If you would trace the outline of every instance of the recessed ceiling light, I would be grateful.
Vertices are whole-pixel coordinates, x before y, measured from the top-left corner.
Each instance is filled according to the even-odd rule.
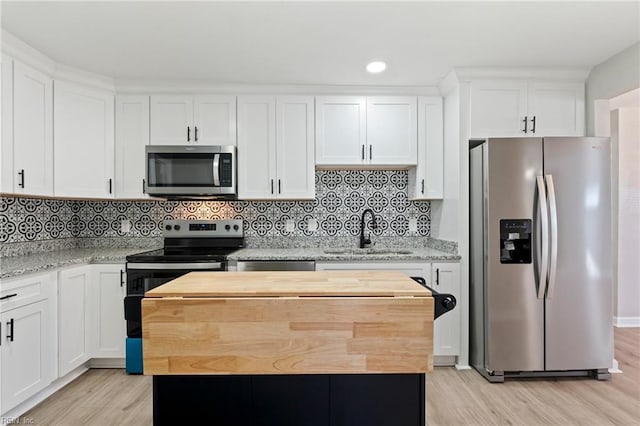
[[[375,61],[368,64],[367,63],[366,70],[370,73],[379,73],[383,72],[386,68],[386,63],[381,61]]]

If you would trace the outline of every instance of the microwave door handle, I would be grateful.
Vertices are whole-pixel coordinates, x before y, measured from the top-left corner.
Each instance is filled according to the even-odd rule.
[[[213,180],[215,188],[220,186],[219,165],[219,162],[220,154],[214,154],[213,161]]]

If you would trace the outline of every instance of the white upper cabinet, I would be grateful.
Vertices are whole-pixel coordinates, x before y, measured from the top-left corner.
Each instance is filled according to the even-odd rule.
[[[292,199],[313,199],[315,195],[314,139],[314,104],[313,97],[291,96],[282,96],[276,98],[276,151],[277,155],[276,166],[276,175],[278,182],[277,198]]]
[[[390,96],[368,97],[346,96],[316,97],[316,164],[322,166],[349,165],[396,165],[400,166],[415,165],[417,161],[417,110],[416,97],[398,97]]]
[[[583,136],[585,132],[585,92],[583,83],[559,83],[535,82],[529,84],[528,97],[529,130],[535,130],[535,135],[546,136]],[[531,118],[535,119],[535,128],[531,127]]]
[[[56,81],[55,86],[54,111],[54,180],[55,184],[54,191],[56,196],[87,197],[111,197],[113,193],[114,155],[114,96],[110,93],[87,88],[74,84]]]
[[[204,95],[200,96],[180,95],[153,95],[151,99],[151,145],[173,145],[190,144],[213,145],[236,145],[236,96]]]
[[[115,98],[115,126],[116,130],[115,145],[115,196],[119,198],[140,198],[145,196],[145,146],[149,144],[149,96],[122,95]]]
[[[479,80],[471,82],[470,131],[470,137],[478,137],[559,136],[584,136],[584,83],[534,82],[519,80]]]
[[[313,151],[313,98],[301,96],[239,96],[238,101],[238,195],[240,199],[313,199],[315,194],[314,166]]]
[[[416,164],[417,160],[417,110],[416,97],[367,97],[367,145],[368,150],[367,157],[370,164],[407,165]]]
[[[331,96],[327,97],[316,97],[316,165],[342,165],[363,164],[365,160],[366,130],[366,98],[350,96]]]
[[[236,145],[236,96],[205,95],[194,96],[194,142],[204,145]]]
[[[17,61],[8,59],[3,61],[3,167],[3,191],[18,194],[53,195],[53,82],[50,77]]]
[[[0,156],[0,192],[9,193],[13,192],[14,179],[13,164],[13,60],[2,53],[1,59],[0,70],[1,76],[0,80],[1,100],[1,107],[0,111],[1,124],[0,129],[1,133]]]
[[[444,195],[444,156],[443,123],[443,105],[441,97],[418,97],[418,157],[417,166],[409,170],[408,195],[410,200],[442,199]]]

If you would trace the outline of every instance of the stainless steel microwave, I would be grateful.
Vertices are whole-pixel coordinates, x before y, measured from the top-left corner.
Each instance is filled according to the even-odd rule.
[[[236,146],[199,146],[177,145],[147,145],[146,150],[146,190],[149,195],[170,198],[212,199],[216,198],[237,199],[236,182]]]

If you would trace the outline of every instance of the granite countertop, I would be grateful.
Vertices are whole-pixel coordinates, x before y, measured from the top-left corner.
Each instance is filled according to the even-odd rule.
[[[459,261],[461,256],[431,248],[416,248],[404,249],[375,247],[370,249],[344,248],[302,248],[274,249],[250,248],[238,250],[228,256],[229,261],[283,260],[341,261]],[[10,257],[0,258],[0,278],[8,278],[78,264],[124,264],[128,255],[151,250],[151,248],[77,248],[75,249],[60,250]]]
[[[82,264],[124,264],[127,255],[138,253],[152,249],[148,248],[76,248],[78,249],[58,250],[54,251],[17,256],[0,258],[0,278],[8,278],[30,273],[39,272],[71,265]]]
[[[459,261],[461,256],[431,248],[389,248],[376,247],[368,249],[348,248],[298,248],[276,249],[249,248],[236,251],[228,256],[229,261],[307,260],[312,260],[324,262],[337,261]]]

